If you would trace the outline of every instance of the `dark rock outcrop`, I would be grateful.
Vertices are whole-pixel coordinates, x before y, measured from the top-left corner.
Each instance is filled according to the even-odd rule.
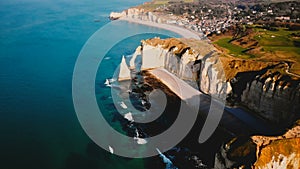
[[[216,155],[215,162],[215,169],[232,168],[237,168],[241,167],[245,168],[264,169],[290,168],[291,169],[300,168],[300,151],[299,147],[300,143],[300,120],[295,125],[284,134],[279,136],[262,136],[242,137],[238,137],[223,145],[220,150]]]

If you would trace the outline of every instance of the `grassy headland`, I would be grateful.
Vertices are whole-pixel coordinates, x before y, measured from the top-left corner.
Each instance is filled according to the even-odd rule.
[[[252,0],[246,3],[239,0],[237,4],[228,2],[220,3],[220,0],[214,0],[209,3],[205,0],[196,1],[192,0],[153,0],[135,8],[143,8],[146,12],[141,12],[144,14],[151,11],[151,16],[156,15],[155,19],[151,17],[154,22],[175,24],[193,31],[202,33],[208,36],[215,46],[220,51],[222,55],[234,59],[251,59],[256,61],[269,62],[279,62],[286,63],[287,70],[282,72],[287,72],[300,74],[300,22],[297,18],[300,7],[300,3],[295,1],[275,3],[271,1],[264,3],[258,3],[259,0]]]
[[[254,59],[262,61],[283,61],[287,62],[291,64],[290,72],[300,74],[300,30],[292,31],[286,28],[280,28],[276,27],[267,29],[261,26],[256,25],[249,27],[243,32],[237,33],[236,28],[224,34],[210,36],[210,40],[214,41],[213,43],[223,54],[227,56],[240,58],[245,59]]]

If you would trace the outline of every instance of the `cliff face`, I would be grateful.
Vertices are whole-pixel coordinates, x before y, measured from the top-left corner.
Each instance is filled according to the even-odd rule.
[[[228,102],[241,104],[256,112],[261,116],[266,119],[277,124],[284,122],[291,124],[294,120],[299,118],[300,98],[300,81],[298,77],[292,76],[287,73],[288,68],[288,64],[284,62],[276,62],[250,61],[252,60],[246,61],[231,60],[226,62],[230,64],[231,70],[226,71],[229,75],[228,81],[229,79],[232,89],[233,89],[228,98]]]
[[[295,125],[284,134],[280,136],[272,136],[274,137],[263,136],[241,137],[235,138],[223,146],[222,146],[220,150],[216,155],[214,168],[218,169],[229,168],[242,168],[265,169],[275,169],[279,168],[286,169],[293,169],[300,168],[300,151],[299,147],[300,141],[300,125],[299,120]]]
[[[286,75],[282,75],[281,73],[277,72],[266,72],[265,74],[261,74],[257,75],[254,79],[248,82],[246,88],[243,92],[241,98],[241,102],[246,105],[251,109],[261,113],[260,115],[276,123],[280,123],[282,119],[291,122],[295,119],[299,117],[300,99],[300,91],[299,80],[295,80]]]
[[[282,168],[287,169],[293,169],[300,168],[300,155],[299,150],[300,138],[295,138],[291,139],[287,139],[277,140],[273,142],[269,145],[262,149],[261,153],[253,168],[256,169]]]
[[[225,75],[222,71],[222,64],[218,59],[217,54],[212,46],[206,44],[206,50],[202,50],[202,52],[198,52],[202,49],[191,48],[192,44],[188,45],[177,39],[172,39],[162,40],[157,38],[155,39],[147,40],[142,43],[143,47],[142,56],[142,69],[147,69],[154,68],[163,67],[180,78],[184,80],[191,81],[196,81],[198,85],[194,86],[194,87],[203,91],[203,92],[217,97],[222,93],[226,92],[230,93],[230,85],[226,81]],[[206,42],[200,42],[204,44]]]
[[[166,22],[164,19],[160,18],[151,12],[149,11],[145,11],[142,7],[141,9],[137,8],[130,8],[126,10],[121,12],[111,12],[109,17],[111,20],[115,20],[123,17],[127,17],[129,18],[142,20],[147,21],[155,22],[159,23]]]
[[[226,77],[221,61],[217,56],[213,56],[213,53],[210,53],[210,54],[202,58],[201,71],[199,72],[200,74],[200,80],[199,82],[201,91],[214,97],[219,98],[225,99],[226,95],[232,91],[231,85],[226,81]]]
[[[176,39],[160,40],[162,39],[154,39],[143,41],[142,64],[142,69],[146,69],[153,68],[163,67],[169,71],[182,79],[187,80],[195,80],[197,79],[196,75],[199,70],[199,65],[194,64],[197,59],[198,61],[198,55],[194,54],[187,45],[183,44],[183,43]]]
[[[246,60],[224,57],[220,57],[213,46],[206,41],[200,41],[188,39],[170,39],[162,40],[158,38],[142,41],[142,69],[149,69],[163,67],[180,78],[189,81],[195,81],[198,83],[194,87],[213,97],[223,99],[227,96],[228,103],[232,105],[243,105],[256,112],[264,118],[272,122],[277,123],[285,122],[290,124],[296,119],[300,117],[299,113],[300,105],[300,79],[292,76],[285,72],[288,68],[288,64],[284,62],[279,62],[250,60]]]
[[[251,138],[256,145],[256,157],[257,159],[252,168],[258,169],[273,168],[300,168],[300,151],[299,147],[300,143],[300,120],[294,126],[281,136],[274,137],[258,136],[252,136]]]
[[[245,106],[265,119],[278,124],[290,125],[300,117],[299,112],[300,104],[300,79],[296,76],[292,75],[288,72],[290,64],[285,62],[262,61],[249,59],[245,60],[234,58],[222,57],[215,51],[213,46],[206,41],[200,41],[188,39],[169,39],[163,40],[156,38],[143,41],[141,47],[142,63],[142,69],[150,69],[162,67],[166,69],[180,78],[187,81],[192,80],[196,81],[198,85],[192,86],[199,90],[216,98],[222,98],[227,95],[227,103],[233,105],[241,105]],[[300,162],[300,153],[299,149],[300,139],[300,123],[298,122],[293,128],[289,130],[283,135],[275,137],[259,136],[244,136],[233,139],[228,143],[223,145],[215,157],[215,168],[255,168],[259,169],[270,168],[299,168]]]
[[[109,17],[111,20],[115,20],[120,18],[126,16],[126,12],[120,12],[122,13],[115,12],[111,12]]]

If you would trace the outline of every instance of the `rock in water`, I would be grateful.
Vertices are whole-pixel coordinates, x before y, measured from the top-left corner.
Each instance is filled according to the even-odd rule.
[[[119,81],[126,80],[130,79],[131,78],[131,74],[129,69],[126,63],[125,58],[123,55],[122,60],[120,66],[120,70],[118,79]]]

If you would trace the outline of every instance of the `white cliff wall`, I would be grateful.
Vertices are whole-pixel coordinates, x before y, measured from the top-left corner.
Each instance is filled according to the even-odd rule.
[[[197,81],[197,73],[198,73],[200,69],[199,65],[195,64],[195,61],[198,60],[198,54],[190,54],[190,52],[188,49],[181,57],[180,61],[178,77],[182,79],[191,80]]]
[[[142,69],[150,69],[162,67],[166,69],[180,78],[186,80],[195,80],[197,76],[197,72],[199,71],[199,65],[194,65],[194,63],[197,58],[195,55],[191,54],[187,51],[180,57],[175,55],[173,51],[169,51],[165,49],[160,46],[154,46],[146,44],[143,44],[142,57]]]
[[[289,84],[288,79],[280,77],[284,80],[277,81],[271,74],[267,79],[264,76],[269,73],[264,73],[260,75],[252,75],[257,78],[246,83],[246,87],[239,89],[237,89],[243,85],[239,84],[235,85],[230,82],[235,81],[243,81],[248,78],[249,74],[243,75],[239,77],[237,75],[232,79],[226,79],[222,63],[218,58],[218,54],[213,51],[199,54],[199,53],[187,51],[180,56],[175,54],[177,49],[176,47],[171,50],[162,45],[143,43],[142,58],[142,70],[162,67],[184,80],[194,80],[198,81],[198,89],[205,93],[210,95],[215,98],[224,99],[228,96],[238,97],[239,99],[233,100],[233,104],[241,104],[256,112],[261,116],[275,123],[292,122],[295,118],[300,117],[299,113],[300,105],[300,86],[298,81],[290,82],[294,85]],[[241,90],[241,92],[236,93],[237,90]],[[262,75],[265,78],[260,78]]]
[[[115,20],[121,18],[121,17],[125,17],[126,15],[126,11],[125,13],[124,11],[120,13],[116,12],[111,12],[109,17],[111,20]]]
[[[153,46],[149,45],[143,45],[142,56],[142,69],[148,69],[155,68],[164,67],[164,63],[165,57],[166,56],[168,52],[162,48],[158,46],[158,47]]]
[[[263,117],[272,121],[276,123],[282,123],[283,121],[287,122],[291,122],[299,115],[300,105],[300,84],[291,85],[289,86],[284,84],[288,82],[281,81],[281,86],[280,84],[279,86],[280,80],[273,77],[269,77],[264,80],[260,79],[262,78],[258,78],[248,83],[246,88],[243,92],[241,98],[241,102],[249,108],[257,112]]]
[[[154,46],[144,43],[142,53],[142,69],[150,69],[154,68],[163,67],[170,72],[174,74],[181,79],[185,80],[196,81],[200,81],[199,86],[201,91],[214,97],[223,99],[226,94],[230,93],[231,89],[230,84],[226,82],[225,75],[222,70],[222,66],[216,55],[214,55],[204,60],[204,57],[198,54],[191,54],[188,49],[182,56],[177,56],[173,53],[178,49],[176,47],[170,51],[159,46]],[[197,61],[199,62],[201,59],[201,63],[194,63]]]
[[[230,84],[226,81],[225,73],[221,62],[218,58],[218,56],[211,56],[207,58],[203,58],[202,63],[200,74],[200,88],[203,92],[212,96],[216,98],[225,99],[226,95],[230,93],[232,89],[231,88]]]
[[[180,61],[179,57],[178,57],[172,52],[168,52],[166,56],[165,55],[164,68],[166,69],[170,72],[176,75],[177,77],[179,73]]]

